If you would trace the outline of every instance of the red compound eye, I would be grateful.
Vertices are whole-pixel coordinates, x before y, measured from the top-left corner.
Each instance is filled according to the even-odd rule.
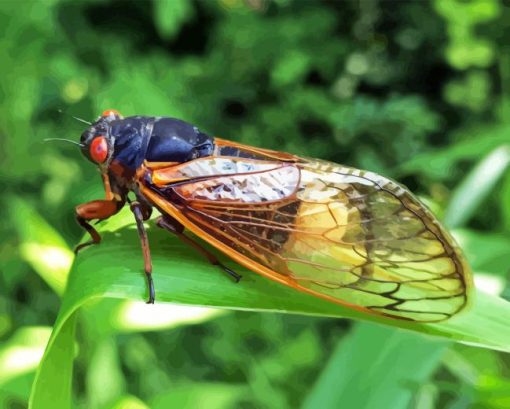
[[[121,118],[121,117],[120,113],[116,110],[112,109],[107,109],[109,110],[106,110],[102,113],[102,117],[107,117],[112,116],[116,118]]]
[[[99,136],[94,139],[90,145],[90,155],[93,160],[97,163],[102,163],[106,161],[108,154],[108,146],[106,140],[103,136]]]

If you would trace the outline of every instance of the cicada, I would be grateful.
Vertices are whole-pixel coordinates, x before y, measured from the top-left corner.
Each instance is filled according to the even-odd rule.
[[[241,265],[272,280],[320,298],[365,312],[405,320],[424,322],[442,321],[461,311],[466,304],[471,283],[470,270],[457,244],[431,213],[408,189],[384,176],[329,162],[241,144],[210,136],[193,125],[174,118],[145,116],[122,117],[117,111],[107,110],[85,130],[80,139],[82,154],[99,167],[107,197],[76,206],[76,220],[90,234],[91,240],[78,246],[77,251],[90,244],[100,243],[101,237],[89,222],[113,217],[128,201],[135,219],[141,242],[150,303],[154,303],[155,293],[148,237],[143,222],[150,218],[153,207],[161,213],[155,224],[178,236],[237,281],[241,276],[225,266],[197,240],[186,234],[187,229]],[[127,198],[131,191],[135,200]]]

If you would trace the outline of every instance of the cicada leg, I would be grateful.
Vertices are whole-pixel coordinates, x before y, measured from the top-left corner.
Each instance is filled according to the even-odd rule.
[[[166,230],[176,235],[181,240],[185,243],[191,246],[207,258],[210,263],[219,267],[230,276],[234,279],[236,283],[239,282],[242,276],[229,268],[225,266],[218,260],[216,256],[206,249],[199,243],[190,238],[184,234],[184,226],[174,219],[169,217],[161,216],[156,221],[157,226]]]
[[[96,200],[76,206],[76,219],[79,225],[85,229],[91,236],[92,239],[75,247],[74,251],[76,254],[81,250],[87,246],[100,243],[101,237],[97,231],[89,222],[89,221],[94,219],[103,220],[108,218],[117,213],[122,207],[124,203],[123,201],[111,200]]]
[[[143,222],[146,220],[147,213],[147,209],[137,201],[130,202],[130,208],[134,215],[136,221],[138,233],[141,241],[142,249],[144,260],[144,268],[147,279],[149,291],[149,299],[146,304],[154,304],[155,298],[155,290],[153,281],[152,276],[152,264],[148,238]]]

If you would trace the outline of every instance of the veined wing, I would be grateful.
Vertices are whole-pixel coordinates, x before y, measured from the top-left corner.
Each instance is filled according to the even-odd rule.
[[[469,268],[454,241],[425,207],[406,189],[394,182],[376,174],[321,161],[309,160],[290,162],[221,157],[204,158],[166,169],[153,170],[149,189],[144,192],[154,200],[171,204],[166,210],[187,227],[246,266],[283,283],[323,298],[369,312],[403,319],[428,322],[445,320],[458,312],[466,305],[470,277]]]

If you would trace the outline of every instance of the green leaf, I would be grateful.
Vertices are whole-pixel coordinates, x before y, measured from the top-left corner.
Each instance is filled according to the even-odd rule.
[[[161,35],[167,39],[171,39],[179,30],[183,23],[187,21],[192,16],[193,10],[190,0],[159,0],[154,3],[154,17],[157,29]]]
[[[73,369],[74,349],[74,338],[76,318],[76,314],[70,314],[65,320],[61,320],[54,328],[53,332],[38,370],[32,388],[29,404],[29,408],[41,408],[66,409],[71,407],[71,389]]]
[[[505,231],[510,232],[510,172],[507,172],[501,184],[501,188],[499,194],[498,202],[501,214],[503,221],[503,226]]]
[[[31,372],[17,377],[7,382],[0,387],[0,407],[5,408],[13,407],[13,402],[17,402],[20,406],[18,407],[26,407],[28,400],[35,373]]]
[[[203,323],[225,314],[229,311],[210,308],[161,303],[150,305],[136,301],[104,298],[87,306],[82,318],[87,326],[87,331],[93,333],[93,337],[103,336],[109,334],[162,330]],[[108,320],[103,319],[108,316]]]
[[[484,272],[499,276],[506,281],[506,276],[510,268],[510,258],[508,257],[510,246],[510,238],[506,235],[498,233],[487,233],[465,229],[455,230],[455,238],[462,248],[473,271]]]
[[[87,408],[102,408],[115,401],[118,396],[122,396],[126,389],[125,380],[120,365],[117,345],[113,336],[104,336],[99,339],[94,339],[88,363],[88,368],[86,376],[86,385],[89,397],[87,404]]]
[[[74,256],[64,239],[37,213],[33,207],[23,200],[13,196],[9,201],[9,212],[14,221],[20,241],[20,250],[23,258],[57,294],[61,295],[64,291],[70,267]]]
[[[303,405],[303,409],[320,408],[326,409],[343,407],[361,409],[383,408],[402,409],[408,408],[411,400],[421,384],[429,378],[433,371],[440,363],[442,355],[449,342],[426,339],[417,335],[370,324],[361,323],[340,342]],[[360,393],[360,391],[370,391],[370,393]]]
[[[369,315],[316,298],[271,281],[224,259],[224,263],[243,275],[241,282],[236,284],[218,268],[209,264],[174,237],[162,230],[154,227],[151,221],[148,226],[154,269],[154,277],[157,294],[157,302],[170,302],[182,304],[262,311],[270,311],[351,318],[380,323],[483,347],[510,352],[510,304],[501,299],[481,293],[474,294],[472,305],[464,312],[445,322],[434,324],[422,324]],[[73,351],[73,333],[75,312],[88,301],[104,297],[120,298],[143,301],[148,298],[138,235],[130,213],[127,207],[117,216],[99,226],[103,239],[101,245],[88,248],[77,257],[70,274],[62,305],[33,389],[31,401],[32,408],[44,408],[53,403],[55,394],[69,398],[64,392],[71,384],[63,385],[60,379],[71,379]]]
[[[474,213],[480,204],[485,200],[507,168],[510,161],[510,146],[504,145],[492,151],[484,158],[477,165],[463,180],[455,190],[447,208],[445,212],[444,223],[451,228],[454,228],[465,224]]]
[[[137,398],[133,396],[127,395],[125,395],[117,401],[111,406],[110,405],[109,409],[149,409],[149,406],[148,406],[143,402]]]
[[[234,408],[236,403],[248,394],[249,390],[244,385],[232,385],[225,383],[193,383],[189,384],[185,384],[174,387],[168,391],[157,396],[152,401],[150,407],[154,409],[180,408],[185,409],[191,409],[205,407],[212,409]]]
[[[14,378],[27,373],[34,371],[39,363],[52,330],[48,327],[22,327],[6,342],[0,347],[0,386]]]
[[[420,154],[413,157],[398,168],[393,176],[398,177],[411,174],[423,174],[438,180],[443,180],[449,176],[453,167],[457,165],[460,161],[477,160],[488,154],[495,149],[510,142],[510,128],[507,123],[488,126],[477,126],[459,131],[453,136],[461,141],[453,145],[430,152]]]

